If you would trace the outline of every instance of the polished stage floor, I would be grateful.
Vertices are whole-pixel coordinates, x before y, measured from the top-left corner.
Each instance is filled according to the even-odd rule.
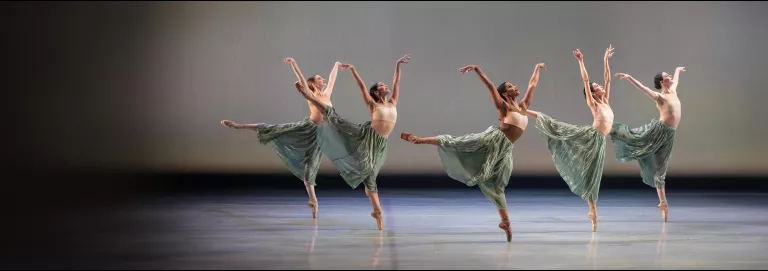
[[[14,258],[13,265],[17,267],[69,268],[208,269],[768,269],[768,193],[668,192],[670,207],[669,222],[662,223],[655,190],[603,190],[598,204],[599,226],[597,233],[591,233],[587,204],[566,190],[531,190],[507,191],[513,234],[512,243],[507,243],[503,233],[497,226],[499,218],[496,210],[477,189],[445,190],[384,190],[380,195],[385,214],[384,231],[376,230],[375,220],[370,217],[371,207],[362,190],[325,191],[318,187],[320,207],[318,220],[312,219],[304,191],[258,191],[233,194],[179,195],[154,198],[121,208],[99,209],[66,214],[58,220],[55,232],[59,246],[40,250],[37,258]]]

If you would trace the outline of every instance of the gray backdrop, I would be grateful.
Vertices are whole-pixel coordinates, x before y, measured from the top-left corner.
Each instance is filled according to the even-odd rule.
[[[88,55],[88,63],[71,54],[48,78],[60,83],[51,97],[37,99],[35,105],[46,110],[31,121],[45,121],[49,126],[26,128],[38,142],[34,148],[58,163],[131,169],[251,172],[286,172],[270,147],[259,145],[253,132],[228,130],[218,123],[224,118],[243,123],[282,123],[300,120],[308,115],[307,102],[293,89],[294,76],[289,66],[281,62],[284,57],[294,57],[307,77],[315,73],[327,77],[335,60],[355,64],[367,86],[379,80],[391,85],[395,61],[404,54],[411,54],[412,62],[403,66],[398,122],[390,140],[385,172],[443,172],[434,146],[410,145],[398,139],[399,132],[407,131],[422,135],[478,133],[498,123],[488,92],[475,74],[459,75],[459,68],[470,63],[481,66],[495,84],[510,80],[524,90],[536,62],[546,62],[532,108],[573,124],[591,124],[591,116],[583,98],[577,61],[570,52],[578,47],[584,54],[591,79],[602,84],[602,53],[610,43],[616,48],[611,71],[630,73],[650,87],[657,71],[673,72],[676,66],[685,66],[679,89],[683,112],[669,174],[759,174],[768,172],[765,159],[766,91],[763,87],[767,45],[768,5],[762,2],[543,2],[141,2],[137,3],[62,3],[58,13],[70,14],[65,20],[47,22],[43,27],[80,34],[48,38],[61,44],[60,50]],[[614,77],[611,103],[617,120],[637,127],[659,116],[653,102],[624,80]],[[515,174],[556,174],[545,143],[531,124],[527,133],[515,144]],[[359,123],[370,120],[350,72],[340,71],[332,102],[342,116]],[[617,164],[609,144],[605,168],[606,174],[637,174],[637,164]],[[323,172],[336,172],[326,159],[322,166]],[[81,88],[91,89],[90,94],[74,95]],[[88,40],[92,47],[74,46]],[[91,11],[74,11],[85,6]]]

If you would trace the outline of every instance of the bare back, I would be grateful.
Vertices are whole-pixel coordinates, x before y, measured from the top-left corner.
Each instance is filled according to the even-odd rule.
[[[656,99],[656,105],[659,111],[660,117],[660,122],[674,129],[676,129],[680,122],[681,118],[681,103],[676,93],[659,93]]]

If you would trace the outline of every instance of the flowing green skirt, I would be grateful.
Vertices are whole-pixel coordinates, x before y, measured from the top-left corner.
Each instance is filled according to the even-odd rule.
[[[507,204],[505,196],[505,188],[508,183],[513,167],[512,144],[497,127],[491,126],[483,132],[459,136],[443,135],[437,136],[438,152],[443,167],[449,177],[470,186],[478,185],[483,193],[498,209],[507,210]]]
[[[598,130],[591,126],[582,125],[578,126],[555,120],[540,112],[536,123],[536,127],[541,135],[546,138],[549,150],[552,156],[556,169],[568,185],[573,193],[579,196],[587,202],[597,202],[604,164],[606,139]]]
[[[343,179],[354,189],[364,182],[367,191],[377,192],[376,179],[380,170],[386,159],[387,145],[387,138],[380,135],[371,128],[371,120],[361,124],[356,124],[343,119],[337,114],[332,106],[326,106],[325,114],[326,122],[321,126],[322,134],[322,148],[325,154],[339,171]]]
[[[611,136],[615,151],[617,161],[622,162],[638,161],[640,167],[642,180],[646,184],[655,188],[664,188],[669,159],[674,143],[674,139],[676,130],[662,123],[659,120],[655,119],[649,123],[638,128],[630,129],[627,125],[619,123],[614,123],[612,127]]]
[[[254,129],[257,133],[258,138],[261,144],[265,144],[272,143],[274,149],[277,153],[286,167],[297,177],[305,181],[314,186],[318,171],[322,154],[319,142],[319,127],[308,118],[302,119],[302,121],[291,123],[273,125],[267,124],[259,124]]]

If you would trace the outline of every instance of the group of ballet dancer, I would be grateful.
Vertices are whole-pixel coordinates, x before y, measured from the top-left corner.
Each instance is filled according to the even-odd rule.
[[[545,114],[529,109],[539,80],[540,72],[546,69],[544,62],[536,65],[523,98],[519,102],[520,91],[513,83],[505,82],[496,87],[477,65],[468,65],[459,70],[463,74],[474,70],[489,91],[500,122],[499,126],[491,126],[483,132],[460,136],[442,135],[431,137],[419,137],[407,132],[401,133],[401,138],[409,143],[435,145],[443,167],[449,177],[470,186],[479,186],[483,194],[497,207],[501,220],[499,227],[506,233],[507,242],[511,241],[511,226],[508,215],[505,192],[513,167],[512,150],[516,141],[526,130],[529,116],[536,120],[535,127],[545,139],[556,168],[573,193],[588,202],[593,233],[598,227],[596,203],[604,166],[606,138],[609,134],[615,147],[616,159],[621,162],[638,161],[643,182],[657,189],[663,221],[667,222],[668,206],[665,194],[665,177],[677,127],[681,117],[680,102],[676,92],[680,73],[686,69],[678,66],[673,77],[663,71],[654,77],[654,87],[661,92],[653,91],[628,74],[618,73],[614,76],[627,80],[654,101],[659,111],[660,117],[640,127],[631,129],[626,124],[614,123],[614,114],[609,104],[611,80],[609,61],[615,50],[610,45],[604,53],[604,86],[590,81],[580,49],[572,52],[579,64],[586,102],[594,118],[592,125],[573,125],[556,120]],[[396,62],[392,91],[382,82],[375,83],[368,89],[353,65],[336,62],[327,81],[317,74],[306,80],[294,59],[286,58],[284,62],[291,65],[297,77],[296,88],[309,104],[310,116],[298,122],[283,124],[239,124],[227,119],[221,122],[224,126],[255,131],[261,144],[271,143],[283,162],[294,175],[304,181],[313,218],[317,217],[318,203],[314,188],[321,157],[324,152],[339,171],[344,180],[354,189],[362,183],[373,207],[372,215],[381,231],[383,216],[377,192],[376,178],[386,158],[388,138],[396,123],[402,64],[409,63],[411,56],[405,55]],[[352,73],[372,120],[359,125],[340,117],[330,102],[339,67]]]

